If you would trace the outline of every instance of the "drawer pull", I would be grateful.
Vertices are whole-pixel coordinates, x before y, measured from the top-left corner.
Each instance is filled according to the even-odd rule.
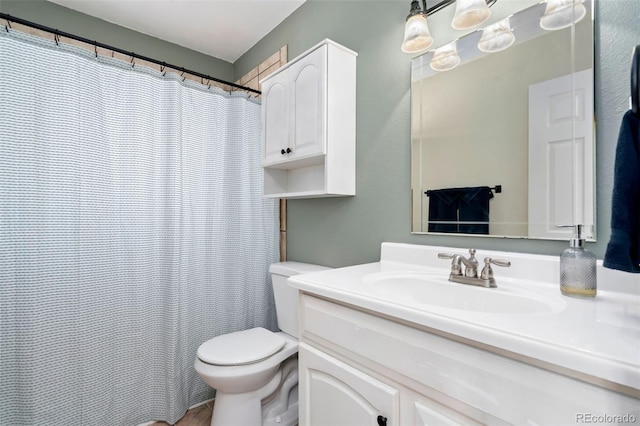
[[[378,426],[386,426],[387,424],[387,418],[382,416],[383,415],[379,415],[377,418],[377,422]]]

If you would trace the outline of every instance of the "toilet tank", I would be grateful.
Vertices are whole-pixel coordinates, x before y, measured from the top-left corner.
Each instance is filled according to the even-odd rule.
[[[269,271],[271,275],[278,323],[278,327],[283,331],[291,336],[298,337],[298,289],[292,287],[287,284],[287,279],[292,276],[300,274],[331,269],[327,267],[323,266],[292,261],[288,261],[271,264]]]

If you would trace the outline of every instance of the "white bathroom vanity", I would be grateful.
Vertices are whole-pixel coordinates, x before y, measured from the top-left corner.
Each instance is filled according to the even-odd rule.
[[[466,250],[383,242],[380,262],[294,276],[287,283],[299,289],[300,375],[300,425],[377,425],[529,424],[534,425],[601,423],[626,424],[640,421],[640,277],[598,267],[598,296],[593,299],[568,298],[559,294],[557,257],[500,252],[480,251],[476,254],[481,266],[485,257],[510,260],[511,268],[495,268],[496,289],[449,282],[450,260],[437,259],[440,252],[465,254]]]

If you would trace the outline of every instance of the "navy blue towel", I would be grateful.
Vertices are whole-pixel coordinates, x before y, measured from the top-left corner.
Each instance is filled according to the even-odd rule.
[[[458,205],[460,194],[459,188],[449,188],[447,189],[440,189],[427,191],[427,196],[429,196],[428,232],[458,233]],[[438,223],[440,222],[448,222],[446,223]]]
[[[489,234],[489,201],[494,195],[488,186],[481,187],[450,188],[426,191],[429,198],[429,217],[428,232],[480,234]],[[461,222],[473,222],[471,223],[459,223]]]
[[[604,259],[604,267],[634,273],[640,273],[640,118],[636,116],[629,110],[624,116],[622,121],[617,144],[614,173],[614,184],[612,198],[611,237],[607,247]]]
[[[460,200],[459,207],[459,220],[462,222],[476,222],[474,223],[461,223],[458,232],[472,234],[489,234],[489,200],[493,197],[493,193],[488,186],[479,187],[465,188]]]

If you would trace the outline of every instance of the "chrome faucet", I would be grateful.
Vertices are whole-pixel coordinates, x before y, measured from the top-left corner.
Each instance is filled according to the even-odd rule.
[[[484,258],[484,267],[481,272],[480,277],[478,277],[478,267],[479,263],[475,257],[476,249],[469,249],[470,255],[468,259],[461,255],[457,254],[439,253],[437,258],[444,259],[451,259],[451,268],[449,281],[466,284],[487,287],[497,287],[493,271],[491,265],[506,267],[511,267],[510,261],[499,259],[494,259],[487,257]],[[464,265],[464,274],[461,266]]]

